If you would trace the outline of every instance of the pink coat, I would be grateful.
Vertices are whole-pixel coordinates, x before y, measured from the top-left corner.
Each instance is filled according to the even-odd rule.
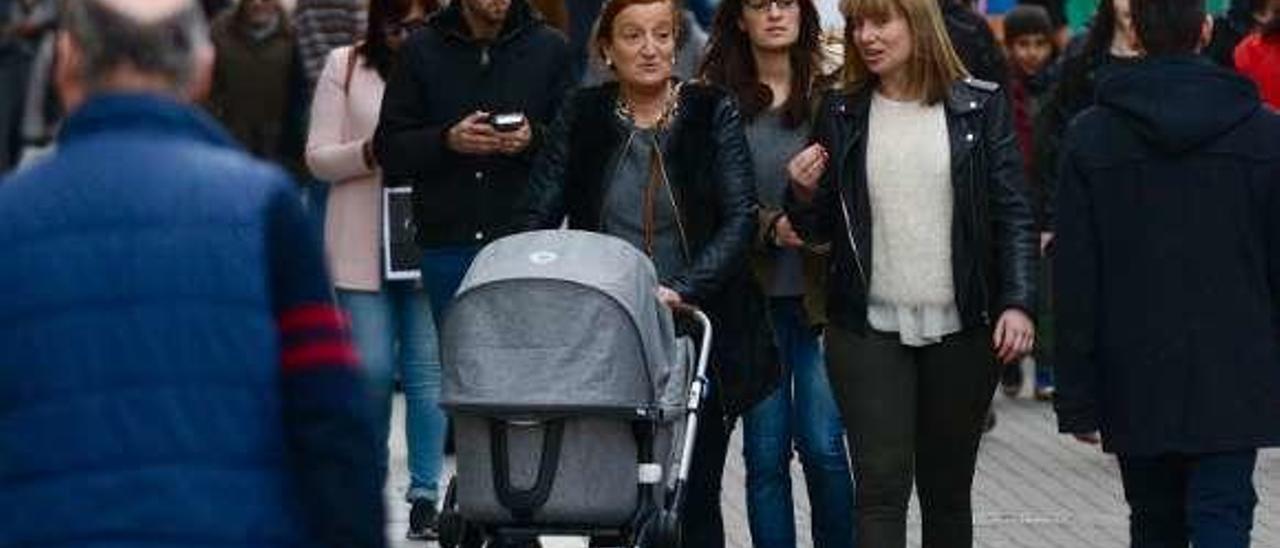
[[[311,122],[306,155],[309,168],[314,176],[333,185],[329,198],[324,230],[326,252],[336,287],[347,290],[378,291],[382,283],[381,254],[381,173],[365,165],[362,148],[365,141],[371,139],[377,126],[385,83],[372,67],[365,66],[362,59],[354,65],[348,86],[347,78],[354,49],[349,46],[336,49],[330,53],[318,82],[311,111]]]

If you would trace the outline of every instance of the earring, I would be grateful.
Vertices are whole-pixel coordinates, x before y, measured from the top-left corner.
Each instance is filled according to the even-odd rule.
[[[605,64],[609,69],[613,69],[614,68],[614,64],[611,58],[605,56],[604,60]]]

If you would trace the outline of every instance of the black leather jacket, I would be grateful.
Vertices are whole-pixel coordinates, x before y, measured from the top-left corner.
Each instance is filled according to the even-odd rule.
[[[661,283],[679,293],[685,301],[704,307],[716,324],[713,368],[725,413],[734,416],[771,392],[780,374],[765,314],[765,300],[748,267],[747,252],[754,236],[756,219],[753,168],[738,109],[732,97],[722,89],[691,83],[682,86],[676,115],[662,154],[691,263],[681,272],[665,277]],[[627,133],[616,113],[617,83],[577,90],[563,106],[535,162],[521,217],[521,226],[527,230],[555,228],[567,217],[569,228],[602,232],[602,209],[611,169]]]
[[[972,79],[953,84],[945,103],[950,145],[955,214],[952,229],[952,260],[957,304],[965,329],[991,324],[993,316],[1013,307],[1033,314],[1036,288],[1034,271],[1038,254],[1033,215],[1008,107],[995,84]],[[816,137],[831,153],[831,162],[812,203],[804,204],[789,192],[787,208],[794,225],[807,242],[832,244],[828,288],[828,311],[831,323],[856,332],[865,331],[872,256],[872,228],[866,174],[866,151],[871,89],[852,94],[833,90],[824,98],[815,127]]]

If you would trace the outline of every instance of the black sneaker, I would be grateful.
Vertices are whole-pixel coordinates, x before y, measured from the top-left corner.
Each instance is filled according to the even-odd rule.
[[[409,527],[406,537],[410,540],[426,541],[438,539],[438,516],[434,501],[426,500],[419,500],[412,503],[409,520]]]

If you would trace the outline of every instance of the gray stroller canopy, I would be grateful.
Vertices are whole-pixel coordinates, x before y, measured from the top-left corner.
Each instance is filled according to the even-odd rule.
[[[495,241],[480,252],[460,287],[441,332],[443,368],[442,404],[451,410],[537,414],[585,411],[634,413],[654,409],[673,410],[682,406],[689,358],[677,349],[671,312],[654,297],[658,284],[652,262],[630,244],[609,236],[581,231],[549,230],[520,234]]]

